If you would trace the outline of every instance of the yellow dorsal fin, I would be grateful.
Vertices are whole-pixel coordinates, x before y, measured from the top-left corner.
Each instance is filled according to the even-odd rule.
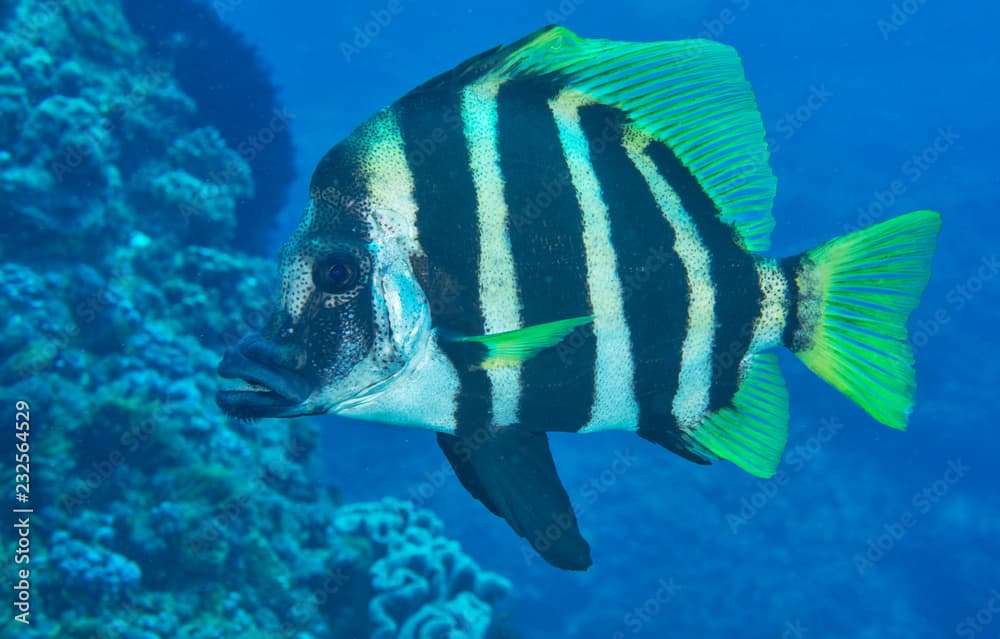
[[[685,166],[716,205],[719,218],[736,228],[748,250],[767,250],[774,222],[771,211],[777,184],[770,168],[764,128],[751,88],[745,78],[739,56],[733,48],[708,40],[638,43],[581,38],[563,27],[549,26],[507,47],[480,54],[432,82],[496,75],[501,78],[548,75],[600,103],[623,110],[634,125],[654,139],[666,144]]]

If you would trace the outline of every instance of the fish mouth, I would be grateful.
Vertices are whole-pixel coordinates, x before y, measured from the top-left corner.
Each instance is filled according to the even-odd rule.
[[[267,417],[289,417],[310,414],[302,405],[312,392],[313,386],[304,376],[290,369],[263,363],[247,357],[235,347],[226,351],[218,368],[218,374],[225,379],[243,381],[242,385],[231,388],[221,388],[216,395],[216,403],[225,414],[245,420]]]

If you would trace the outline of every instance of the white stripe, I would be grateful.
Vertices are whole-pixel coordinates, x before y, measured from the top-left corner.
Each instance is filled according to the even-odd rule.
[[[411,355],[404,369],[343,408],[342,414],[405,426],[423,427],[446,433],[455,432],[455,414],[460,384],[457,370],[441,350],[429,326],[429,317],[422,317],[428,326],[410,326],[427,312],[427,299],[410,270],[409,256],[422,254],[417,229],[417,208],[413,173],[406,158],[405,145],[395,112],[388,108],[373,116],[357,134],[357,149],[360,168],[367,181],[367,199],[366,203],[338,202],[341,207],[361,206],[372,225],[373,242],[379,245],[377,271],[394,273],[395,277],[382,277],[379,293],[383,295],[387,317],[378,317],[379,324],[395,327],[394,340],[405,340],[417,335],[427,335],[420,344],[410,347],[397,343],[397,348]]]
[[[644,178],[660,208],[675,234],[674,250],[685,268],[689,292],[689,301],[686,336],[683,343],[677,393],[674,398],[672,408],[675,419],[682,428],[693,429],[704,416],[708,407],[712,376],[712,352],[715,333],[715,292],[711,277],[711,258],[690,215],[684,209],[679,197],[659,171],[645,150],[650,140],[648,136],[630,127],[625,130],[624,143],[627,154]]]
[[[417,206],[414,194],[414,178],[405,154],[405,147],[396,115],[390,107],[374,115],[357,134],[361,151],[359,160],[361,170],[367,179],[368,205],[375,217],[369,219],[373,224],[382,228],[386,235],[402,240],[409,254],[422,254],[417,235]],[[341,202],[341,207],[354,205],[349,202]]]
[[[479,280],[479,294],[486,334],[500,333],[522,328],[515,268],[508,230],[508,211],[504,195],[504,181],[499,163],[497,123],[497,97],[500,81],[490,80],[469,86],[462,93],[461,114],[470,157],[470,167],[476,191],[480,243]],[[507,427],[517,422],[520,397],[521,365],[487,369],[491,385],[494,424]]]
[[[740,364],[741,379],[751,364],[755,354],[782,344],[782,338],[785,327],[788,300],[787,295],[787,282],[775,259],[759,259],[754,262],[762,295],[760,313],[754,323],[751,341],[746,353]]]
[[[608,211],[599,182],[591,164],[589,142],[581,128],[578,109],[592,100],[576,91],[565,90],[549,103],[557,125],[560,139],[578,201],[583,213],[583,240],[586,256],[588,293],[594,317],[593,328],[596,338],[595,397],[590,420],[579,432],[589,432],[611,428],[634,430],[638,425],[638,409],[633,386],[634,365],[632,357],[630,331],[625,318],[621,285],[617,272],[616,255],[611,241]]]

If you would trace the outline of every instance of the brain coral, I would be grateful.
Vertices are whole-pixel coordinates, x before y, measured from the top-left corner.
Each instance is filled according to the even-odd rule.
[[[333,524],[340,534],[361,535],[373,541],[377,557],[369,569],[376,594],[368,607],[373,626],[372,639],[430,639],[441,637],[456,639],[482,639],[493,622],[493,605],[510,591],[510,583],[498,575],[481,571],[476,563],[461,551],[457,543],[443,536],[443,523],[429,511],[415,508],[409,503],[387,498],[380,502],[353,504],[341,507]]]

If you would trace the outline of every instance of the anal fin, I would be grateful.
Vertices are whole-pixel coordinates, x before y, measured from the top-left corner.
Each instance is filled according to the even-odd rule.
[[[465,488],[492,512],[505,519],[516,533],[527,540],[548,563],[567,570],[585,570],[591,565],[590,546],[580,533],[572,505],[558,475],[545,434],[505,427],[456,436],[438,433],[438,442]]]
[[[730,461],[751,474],[767,479],[775,474],[788,438],[789,403],[787,390],[781,372],[777,356],[771,353],[754,355],[731,405],[708,415],[688,435],[697,446],[714,456]]]

